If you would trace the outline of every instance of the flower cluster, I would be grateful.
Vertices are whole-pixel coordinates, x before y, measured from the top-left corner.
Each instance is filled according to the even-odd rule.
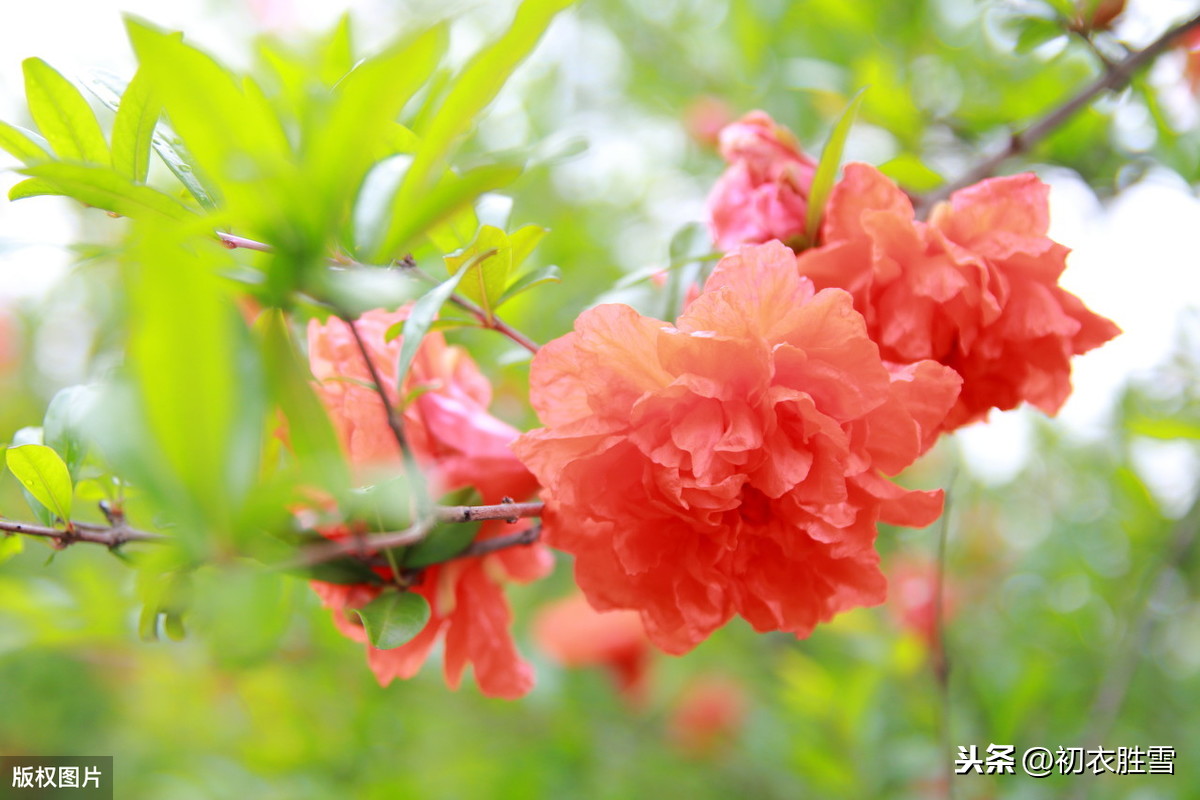
[[[531,399],[545,427],[523,435],[513,447],[545,488],[544,539],[576,557],[576,580],[596,609],[638,609],[651,639],[667,652],[684,653],[738,613],[760,631],[782,630],[802,635],[842,610],[883,601],[885,586],[873,545],[878,520],[905,525],[928,525],[941,511],[941,493],[906,491],[882,477],[903,469],[929,447],[960,386],[958,375],[931,360],[898,368],[883,363],[846,291],[816,289],[796,272],[793,252],[777,242],[742,249],[722,260],[702,291],[673,326],[619,305],[598,306],[578,318],[574,332],[543,347],[531,367]]]
[[[424,596],[433,613],[422,633],[400,648],[381,650],[368,645],[368,662],[381,684],[415,675],[439,637],[444,640],[446,682],[456,688],[467,663],[473,665],[476,682],[486,695],[512,698],[525,694],[533,684],[532,668],[522,661],[508,632],[512,617],[499,580],[527,581],[543,576],[551,566],[550,554],[542,545],[497,551],[480,557],[461,558],[426,568],[411,590]],[[488,413],[491,396],[490,384],[462,349],[448,346],[438,333],[426,335],[402,388],[402,396],[415,396],[402,412],[406,432],[417,460],[441,492],[472,486],[487,504],[531,495],[537,486],[531,474],[517,461],[508,446],[519,432]],[[394,471],[401,459],[378,394],[370,386],[371,377],[347,324],[333,318],[324,325],[312,322],[309,329],[310,362],[319,394],[328,409],[352,464],[361,470],[388,464]],[[402,339],[385,342],[386,331],[406,316],[401,312],[368,311],[355,323],[392,403],[397,403],[396,366]],[[342,633],[365,644],[367,634],[348,611],[371,602],[382,590],[373,584],[339,585],[312,582]],[[517,531],[529,524],[497,521],[482,524],[477,541]],[[325,532],[332,539],[346,533],[338,527]],[[386,580],[394,577],[388,568],[380,568]]]
[[[719,151],[730,165],[714,186],[708,199],[709,229],[718,247],[723,250],[730,250],[742,243],[764,243],[773,239],[785,241],[805,233],[808,195],[817,164],[801,151],[792,134],[761,111],[750,113],[722,130],[719,135]]]

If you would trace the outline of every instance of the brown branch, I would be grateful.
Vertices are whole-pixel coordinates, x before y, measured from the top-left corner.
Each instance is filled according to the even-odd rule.
[[[540,502],[518,503],[508,502],[495,505],[469,506],[438,506],[434,511],[435,516],[440,522],[460,523],[491,520],[505,520],[514,523],[518,518],[541,517],[545,505]]]
[[[1190,19],[1168,30],[1146,47],[1109,66],[1102,75],[1063,104],[1050,112],[1040,120],[1021,131],[1013,133],[1007,146],[1001,151],[986,159],[965,175],[922,199],[918,209],[923,217],[936,203],[948,198],[952,193],[989,177],[1009,158],[1027,151],[1088,105],[1103,92],[1120,90],[1131,80],[1135,72],[1174,44],[1180,35],[1200,25],[1200,13]]]
[[[494,330],[502,334],[531,353],[536,355],[540,348],[534,341],[502,320],[494,312],[490,315],[482,308],[468,299],[454,292],[449,298],[450,302],[474,316],[481,324],[485,328]],[[417,267],[413,264],[408,264],[401,266],[404,270],[412,273],[430,285],[437,285],[438,281]]]
[[[517,533],[474,542],[455,558],[463,558],[483,556],[509,547],[530,545],[539,541],[542,527],[538,524]]]
[[[493,520],[516,522],[519,518],[540,517],[544,504],[539,502],[519,503],[508,502],[494,505],[472,506],[439,506],[422,522],[401,531],[354,535],[335,541],[323,542],[305,547],[295,559],[284,565],[284,569],[303,568],[344,557],[359,558],[384,567],[389,563],[374,558],[379,551],[418,544],[426,538],[436,523],[463,523]],[[511,535],[475,542],[453,558],[458,558],[482,555],[509,547],[528,544],[538,541],[540,526]]]
[[[489,316],[483,309],[463,296],[456,293],[450,296],[449,301],[474,316],[485,328],[497,331],[533,354],[538,352],[539,346],[531,339],[501,319],[493,313]],[[222,232],[215,234],[224,246],[230,249],[247,249],[263,252],[273,252],[273,247],[268,244]],[[401,268],[412,273],[428,283],[436,285],[437,281],[416,267],[414,262],[409,261],[398,264]],[[368,266],[349,259],[335,256],[334,263],[340,266],[359,267]]]
[[[7,520],[0,520],[0,530],[10,534],[19,534],[53,539],[57,547],[64,548],[77,542],[100,544],[113,549],[129,542],[161,542],[171,538],[160,534],[142,531],[123,525],[109,527],[77,522],[72,523],[71,529],[63,529]]]

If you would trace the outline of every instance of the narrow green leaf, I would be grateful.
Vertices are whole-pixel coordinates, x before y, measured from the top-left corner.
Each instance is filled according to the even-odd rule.
[[[512,262],[512,247],[506,233],[498,228],[485,225],[480,228],[471,244],[458,253],[444,257],[448,272],[453,275],[466,264],[470,264],[461,284],[462,294],[481,305],[489,319],[507,284]],[[489,251],[493,253],[492,257],[478,258],[480,254]]]
[[[422,145],[393,200],[390,226],[372,254],[371,261],[383,261],[407,241],[405,217],[421,206],[434,181],[464,133],[468,131],[480,113],[494,98],[516,68],[529,54],[556,15],[574,0],[526,0],[518,9],[512,24],[506,33],[475,56],[453,82],[448,94],[433,117],[427,130],[421,131]]]
[[[502,187],[516,179],[523,172],[520,167],[508,165],[491,165],[477,168],[460,176],[449,173],[413,207],[398,212],[391,219],[392,231],[389,235],[391,240],[403,246],[446,221],[464,209],[468,209],[479,195]],[[383,248],[375,248],[378,253],[398,252],[399,247]]]
[[[371,645],[379,649],[391,649],[399,647],[410,641],[423,630],[431,615],[430,605],[421,595],[410,592],[386,592],[355,612],[361,619]]]
[[[85,161],[96,164],[108,164],[110,160],[108,147],[101,129],[93,111],[77,88],[40,58],[28,58],[23,63],[26,93],[31,114],[43,134],[58,155],[67,160]]]
[[[18,535],[4,535],[0,537],[0,565],[23,551],[23,537]]]
[[[137,183],[145,183],[148,173],[150,152],[153,145],[155,130],[161,111],[161,105],[152,94],[150,82],[144,73],[138,72],[129,84],[121,98],[113,126],[112,141],[112,166],[118,172],[130,178]]]
[[[407,548],[402,559],[403,565],[408,568],[418,568],[448,561],[461,553],[471,544],[479,530],[479,524],[451,523],[437,526],[420,542]]]
[[[513,298],[541,284],[555,282],[561,282],[561,271],[556,265],[549,265],[541,269],[528,271],[520,276],[510,284],[496,304],[497,309]]]
[[[133,218],[150,217],[163,217],[176,221],[195,220],[194,214],[172,197],[148,186],[135,184],[127,177],[106,166],[95,166],[57,162],[28,167],[19,170],[24,174],[43,180],[63,193],[89,205]]]
[[[180,145],[171,143],[174,135],[166,124],[159,124],[151,136],[152,146],[167,167],[193,196],[202,207],[210,210],[216,207],[212,194],[195,175],[194,167]],[[84,79],[84,85],[107,107],[115,112],[119,111],[122,93],[126,90],[126,84],[115,76],[102,70],[93,69]]]
[[[806,220],[806,238],[809,245],[817,242],[825,204],[835,182],[845,144],[865,91],[865,86],[853,96],[846,109],[832,130],[824,148],[809,191]]]
[[[1024,55],[1040,46],[1068,34],[1062,22],[1056,19],[1048,19],[1043,17],[1031,16],[1022,18],[1017,26],[1018,34],[1013,53]]]
[[[468,265],[416,301],[404,323],[403,332],[403,340],[398,360],[396,386],[402,387],[409,368],[420,344],[441,307],[454,292],[471,265]],[[476,260],[488,257],[489,254],[481,254]]]
[[[48,150],[49,144],[40,136],[23,128],[0,121],[0,147],[27,165],[54,159]]]
[[[512,251],[512,269],[514,270],[521,266],[549,231],[548,229],[535,225],[527,225],[508,235]]]
[[[377,584],[382,583],[382,579],[369,567],[361,561],[353,558],[345,558],[321,563],[300,569],[288,570],[304,577],[340,585],[369,584]]]
[[[65,522],[70,520],[73,496],[73,485],[67,466],[59,455],[52,448],[42,445],[29,444],[8,448],[6,455],[7,466],[27,490],[40,502]]]
[[[57,184],[38,178],[29,178],[15,184],[9,189],[8,197],[12,201],[39,196],[68,196],[68,192],[59,188]]]

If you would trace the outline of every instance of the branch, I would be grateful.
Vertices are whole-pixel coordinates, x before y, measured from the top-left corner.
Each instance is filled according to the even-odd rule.
[[[414,545],[424,540],[437,523],[462,523],[492,520],[515,522],[519,519],[540,516],[545,505],[540,502],[518,503],[508,502],[494,505],[472,506],[437,506],[428,518],[402,531],[353,535],[340,540],[323,542],[305,547],[294,560],[284,565],[284,569],[308,567],[347,556],[373,561],[375,554],[383,550]],[[540,526],[509,535],[475,542],[452,558],[462,558],[482,555],[510,547],[531,544],[539,539]]]
[[[507,324],[494,313],[489,316],[485,310],[465,297],[455,293],[450,296],[450,302],[474,316],[484,328],[495,330],[535,355],[540,350],[539,346],[524,334]],[[438,281],[430,276],[412,263],[402,264],[402,269],[409,271],[430,285],[437,285]]]
[[[495,330],[533,354],[538,353],[539,347],[534,341],[493,314],[489,317],[483,309],[466,298],[456,293],[451,295],[450,302],[474,316],[485,328]],[[217,232],[217,237],[227,249],[247,249],[262,252],[272,252],[274,248],[268,244],[222,232]],[[431,285],[436,285],[437,281],[416,267],[414,262],[410,260],[400,263],[401,268],[412,273]],[[353,260],[335,257],[334,262],[341,266],[367,266]]]
[[[1174,44],[1179,36],[1200,25],[1200,13],[1192,18],[1168,30],[1146,47],[1109,66],[1105,73],[1063,104],[1024,130],[1014,133],[1005,149],[982,162],[964,176],[923,198],[918,206],[922,216],[937,203],[946,199],[954,192],[992,176],[1005,161],[1016,155],[1026,152],[1088,105],[1100,94],[1121,89],[1129,82],[1136,71],[1154,59],[1163,51]]]
[[[54,540],[55,546],[61,549],[77,542],[85,542],[103,545],[111,549],[119,547],[128,542],[140,541],[147,542],[162,542],[171,538],[165,535],[136,530],[124,525],[104,526],[75,522],[71,524],[71,529],[63,529],[7,520],[0,520],[0,530],[10,534],[18,534],[48,538]]]

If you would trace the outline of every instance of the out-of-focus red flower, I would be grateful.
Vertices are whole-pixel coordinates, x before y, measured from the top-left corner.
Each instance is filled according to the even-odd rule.
[[[1117,17],[1124,12],[1127,0],[1076,0],[1076,14],[1072,23],[1075,29],[1084,32],[1102,31],[1110,28]]]
[[[687,107],[684,113],[684,121],[685,129],[694,140],[709,147],[716,147],[719,143],[721,131],[732,122],[732,113],[729,107],[724,101],[712,96],[701,96],[692,101]]]
[[[936,598],[939,572],[937,563],[931,559],[910,557],[897,559],[887,567],[889,611],[901,627],[915,634],[931,649],[936,648],[938,641],[938,612]],[[957,591],[946,575],[944,579],[941,614],[944,620],[952,617],[957,607]]]
[[[943,426],[948,431],[985,418],[990,409],[1012,409],[1025,400],[1054,415],[1070,393],[1070,358],[1102,344],[1121,332],[1113,322],[1088,310],[1077,297],[1058,286],[1068,249],[1048,238],[1048,187],[1031,174],[989,179],[957,192],[933,210],[928,223],[916,221],[907,195],[877,170],[865,164],[850,164],[831,194],[823,220],[821,246],[799,254],[798,267],[818,288],[839,287],[851,292],[884,359],[902,364],[932,359],[956,370],[963,378],[963,391]]]
[[[1200,94],[1200,28],[1192,28],[1181,38],[1180,45],[1185,51],[1186,55],[1184,74],[1189,83],[1194,94]]]
[[[687,755],[694,757],[711,757],[730,744],[744,724],[749,708],[747,696],[741,685],[728,677],[707,676],[696,680],[687,686],[677,702],[668,722],[669,739]]]
[[[718,249],[729,251],[742,244],[763,243],[773,239],[785,241],[805,232],[808,194],[817,163],[801,151],[793,135],[761,111],[752,111],[720,132],[720,151],[729,166],[714,186],[707,200],[709,230]]]
[[[631,703],[638,705],[644,701],[651,654],[650,643],[638,614],[632,611],[618,611],[599,612],[593,609],[582,594],[575,594],[547,606],[538,613],[534,627],[535,641],[550,657],[566,667],[602,666],[611,673],[620,691]]]
[[[553,563],[544,545],[504,549],[481,557],[459,559],[427,568],[412,589],[429,600],[433,615],[423,632],[399,649],[379,650],[368,646],[368,662],[382,685],[414,675],[439,637],[444,636],[446,682],[456,689],[466,663],[472,663],[479,688],[489,696],[516,697],[530,690],[533,680],[531,667],[520,659],[507,628],[512,618],[500,584],[504,580],[529,581],[545,575]],[[404,397],[423,389],[403,411],[405,430],[419,463],[440,492],[471,486],[479,491],[484,503],[499,503],[503,497],[524,498],[534,492],[537,483],[508,447],[519,432],[489,414],[490,385],[463,350],[448,346],[441,335],[433,332],[424,339],[402,388]],[[387,465],[398,471],[402,462],[378,394],[356,381],[370,382],[369,372],[345,322],[332,318],[325,325],[309,324],[310,363],[322,397],[352,463],[360,467]],[[383,334],[406,316],[406,310],[393,313],[371,310],[358,319],[357,327],[394,403],[399,395],[394,385],[401,338],[386,344]],[[369,603],[381,590],[370,584],[343,586],[313,581],[313,587],[333,613],[339,629],[357,641],[366,642],[365,633],[349,610]],[[517,523],[487,522],[482,525],[475,541],[518,532],[530,523],[524,519]],[[346,534],[336,528],[323,531],[332,539]],[[385,567],[383,577],[393,577]]]
[[[602,305],[580,315],[573,332],[545,346],[533,360],[530,399],[546,427],[523,435],[513,447],[545,487],[545,541],[576,556],[576,580],[596,609],[638,609],[654,643],[671,653],[684,653],[738,613],[760,631],[783,630],[802,636],[840,611],[883,601],[884,581],[873,545],[878,520],[905,525],[926,525],[941,513],[941,492],[908,492],[883,478],[908,466],[931,442],[961,383],[952,371],[931,361],[891,370],[883,362],[847,292],[817,291],[797,274],[793,253],[779,242],[743,248],[720,262],[703,291],[672,326],[619,305]]]

